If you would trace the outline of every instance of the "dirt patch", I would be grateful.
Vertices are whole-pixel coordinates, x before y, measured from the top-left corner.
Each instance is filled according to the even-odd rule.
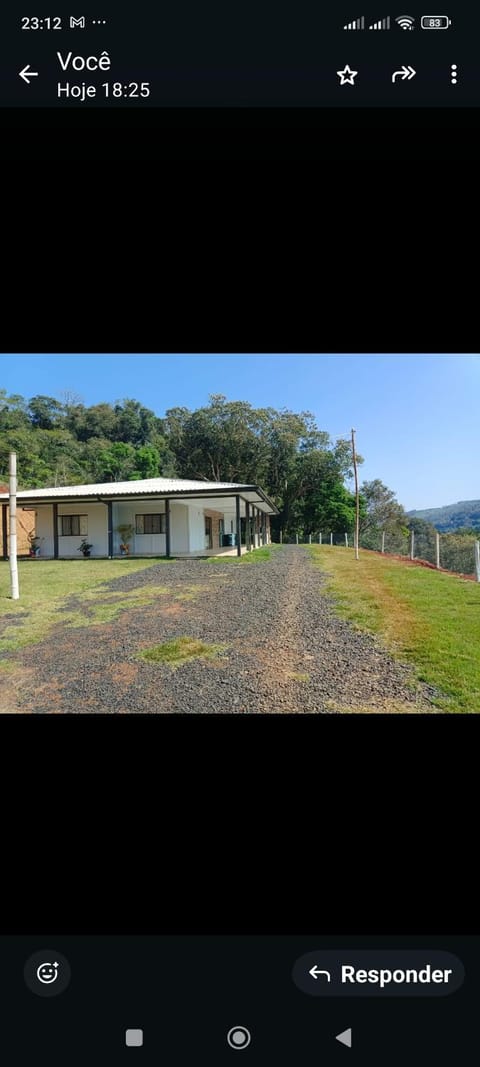
[[[135,683],[137,679],[139,671],[139,667],[132,663],[124,662],[125,663],[113,664],[109,667],[109,672],[115,685],[125,686],[129,686]]]

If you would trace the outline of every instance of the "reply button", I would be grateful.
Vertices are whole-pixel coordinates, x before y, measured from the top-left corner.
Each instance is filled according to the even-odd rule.
[[[465,972],[462,962],[451,953],[434,950],[359,950],[351,952],[347,950],[321,950],[305,954],[296,961],[292,972],[293,981],[300,990],[314,996],[332,997],[345,996],[444,996],[456,991],[464,982]]]

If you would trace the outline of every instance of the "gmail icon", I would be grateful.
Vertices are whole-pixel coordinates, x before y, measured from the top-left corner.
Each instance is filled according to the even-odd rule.
[[[85,28],[85,17],[83,16],[78,18],[70,17],[70,28]]]

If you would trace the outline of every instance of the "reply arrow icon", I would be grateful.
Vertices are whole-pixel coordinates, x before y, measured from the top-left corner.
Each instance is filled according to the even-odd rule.
[[[30,64],[27,64],[23,69],[23,70],[19,72],[19,75],[29,86],[31,77],[38,76],[38,72],[30,70]]]

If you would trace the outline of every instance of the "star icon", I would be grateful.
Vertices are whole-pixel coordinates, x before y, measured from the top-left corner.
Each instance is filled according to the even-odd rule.
[[[358,73],[358,71],[351,70],[350,66],[346,65],[342,71],[337,71],[337,75],[340,77],[340,85],[342,86],[348,84],[353,85],[355,84],[354,79]]]

